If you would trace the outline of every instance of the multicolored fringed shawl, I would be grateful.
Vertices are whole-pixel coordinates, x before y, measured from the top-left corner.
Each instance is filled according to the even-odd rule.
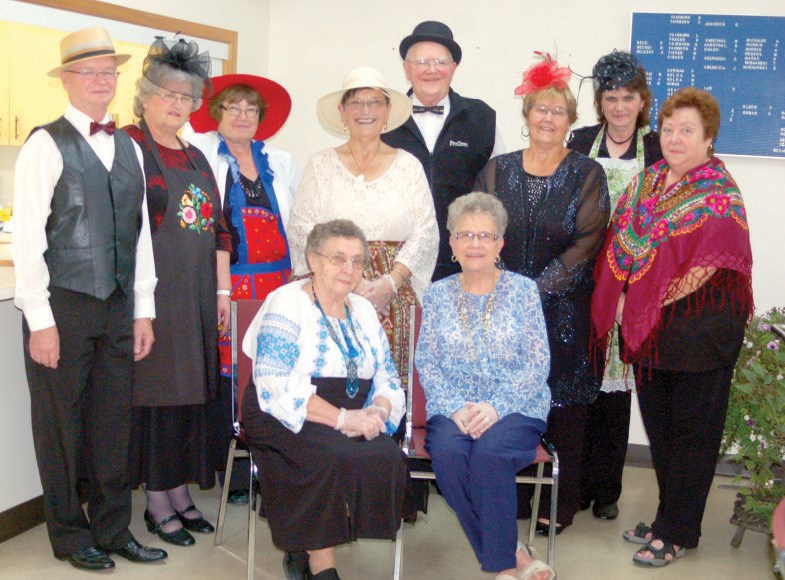
[[[722,304],[727,300],[744,315],[752,314],[753,307],[751,280],[752,258],[745,207],[737,185],[722,161],[714,157],[704,164],[690,171],[677,183],[665,191],[663,187],[670,168],[664,159],[646,169],[633,179],[620,200],[606,236],[605,244],[595,266],[595,288],[592,301],[593,330],[596,337],[605,342],[613,331],[616,307],[620,294],[626,292],[621,329],[624,345],[623,360],[630,362],[656,358],[654,348],[663,319],[663,305],[686,292],[695,292],[695,299],[690,302],[696,311],[721,305],[705,303],[709,300],[716,302],[716,292],[696,292],[707,282],[707,274],[700,268],[728,270],[735,275],[722,277],[727,283],[720,290]]]

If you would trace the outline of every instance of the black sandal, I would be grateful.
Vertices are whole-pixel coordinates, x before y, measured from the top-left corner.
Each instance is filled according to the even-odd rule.
[[[654,537],[646,538],[646,535],[653,532],[652,528],[641,521],[630,534],[630,530],[623,532],[623,538],[632,543],[645,545],[649,543]]]
[[[653,547],[650,542],[636,552],[633,556],[633,561],[640,564],[656,567],[662,567],[681,557],[686,553],[686,549],[682,547],[677,550],[673,543],[663,541],[663,547],[659,549]],[[647,551],[652,553],[653,558],[643,558],[640,553]],[[667,559],[665,555],[671,555],[672,559]]]

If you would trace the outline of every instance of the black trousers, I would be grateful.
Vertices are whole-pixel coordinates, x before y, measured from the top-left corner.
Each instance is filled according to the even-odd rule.
[[[716,467],[727,408],[734,364],[713,370],[700,372],[678,372],[643,369],[635,369],[638,380],[638,397],[643,421],[650,444],[651,453],[659,488],[659,503],[655,520],[652,525],[654,537],[688,548],[696,548],[701,534],[701,523]]]
[[[131,517],[131,490],[128,478],[128,462],[131,408],[131,376],[133,360],[133,298],[126,298],[118,288],[105,302],[85,294],[50,287],[50,302],[60,338],[60,360],[56,370],[34,363],[29,354],[29,328],[23,323],[25,362],[31,401],[33,438],[43,490],[44,507],[49,537],[55,556],[65,557],[87,547],[120,548],[133,539],[128,527]],[[89,483],[88,512],[86,516],[80,501],[78,486],[81,477],[86,477]]]
[[[547,428],[543,437],[554,445],[558,454],[560,467],[557,509],[557,523],[564,525],[572,524],[574,516],[580,509],[581,491],[580,487],[582,459],[588,410],[588,403],[563,407],[552,407],[547,422]],[[527,518],[531,510],[530,506],[534,485],[518,485],[518,518]],[[532,517],[549,519],[551,491],[551,486],[543,486],[538,514]],[[550,472],[550,464],[545,466],[545,474]],[[530,466],[531,474],[536,473],[536,468]]]
[[[600,505],[612,504],[618,501],[622,490],[622,478],[628,444],[631,407],[631,392],[619,391],[611,393],[600,392],[595,402],[589,405],[581,475],[581,496],[583,501],[594,501]]]

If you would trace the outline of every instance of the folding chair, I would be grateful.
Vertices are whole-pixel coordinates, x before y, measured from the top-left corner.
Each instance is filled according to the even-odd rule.
[[[418,480],[436,480],[435,474],[427,467],[430,461],[430,457],[425,448],[426,420],[425,404],[426,400],[419,376],[414,364],[415,348],[419,334],[422,317],[421,307],[412,306],[410,321],[409,357],[406,430],[403,449],[409,460],[411,478]],[[552,485],[548,541],[547,564],[553,568],[555,548],[559,467],[558,455],[553,446],[543,440],[537,448],[533,464],[537,464],[537,476],[517,475],[515,479],[517,484],[533,484],[535,488],[527,544],[533,544],[542,485]],[[403,554],[402,533],[404,525],[400,526],[396,540],[394,578],[398,580],[401,573]],[[550,462],[552,466],[551,476],[544,476],[544,465]]]
[[[231,478],[235,458],[248,458],[250,463],[249,474],[249,489],[247,549],[247,579],[252,580],[254,575],[254,555],[256,524],[258,508],[257,503],[258,488],[257,471],[252,455],[245,442],[245,433],[241,423],[241,403],[252,374],[252,361],[241,351],[241,344],[250,323],[263,304],[263,300],[240,300],[231,302],[232,354],[232,408],[234,433],[231,440],[227,458],[224,483],[216,529],[214,544],[221,546]]]

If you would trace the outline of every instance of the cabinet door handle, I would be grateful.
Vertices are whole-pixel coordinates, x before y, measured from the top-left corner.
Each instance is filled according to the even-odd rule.
[[[18,128],[19,122],[19,117],[15,115],[15,128],[14,126],[15,135],[14,139],[17,140],[19,139],[19,132]]]

